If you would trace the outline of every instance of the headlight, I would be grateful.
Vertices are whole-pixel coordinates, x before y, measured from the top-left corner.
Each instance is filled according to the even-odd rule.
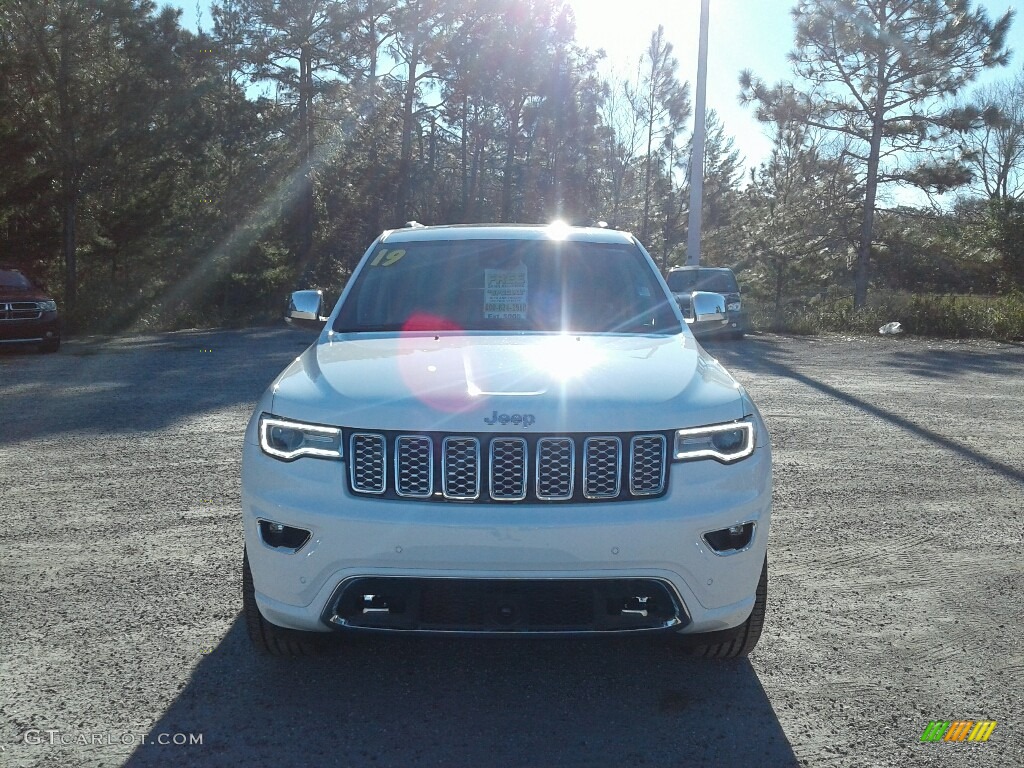
[[[725,463],[736,461],[751,455],[755,446],[755,430],[752,420],[704,427],[676,430],[674,445],[674,459],[679,460],[712,458]]]
[[[48,312],[55,312],[57,309],[57,303],[53,300],[48,300],[39,302],[39,306],[41,311]]]
[[[338,459],[343,458],[342,443],[342,434],[339,428],[301,423],[278,418],[269,414],[263,414],[260,419],[259,428],[260,445],[264,453],[279,459],[289,461],[304,456]]]
[[[727,311],[731,311],[736,312],[740,311],[741,303],[737,301],[737,302],[728,303],[726,307]]]

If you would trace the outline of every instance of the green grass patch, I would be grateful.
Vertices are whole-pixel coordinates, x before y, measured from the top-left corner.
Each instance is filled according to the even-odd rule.
[[[901,322],[904,332],[915,335],[948,338],[983,338],[1007,341],[1024,340],[1024,295],[993,296],[910,294],[887,291],[876,291],[870,294],[867,306],[855,312],[852,297],[813,299],[802,302],[790,302],[777,319],[774,313],[774,307],[754,304],[751,308],[752,325],[755,329],[796,334],[813,334],[826,331],[866,333],[877,333],[880,326],[892,321]]]

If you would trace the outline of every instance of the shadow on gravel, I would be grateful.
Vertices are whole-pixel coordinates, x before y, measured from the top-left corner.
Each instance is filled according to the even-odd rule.
[[[202,733],[202,746],[139,746],[126,766],[387,766],[622,766],[661,765],[786,766],[798,764],[758,678],[748,661],[718,662],[692,660],[660,639],[559,640],[449,639],[366,636],[346,639],[321,657],[291,661],[255,656],[239,617],[217,648],[200,662],[186,687],[150,731],[151,741],[159,734]]]
[[[64,344],[57,354],[40,355],[31,350],[4,350],[0,356],[0,439],[11,442],[79,431],[111,433],[161,429],[192,415],[236,404],[252,404],[283,367],[313,341],[316,336],[277,328],[240,331],[196,331],[114,339],[74,341]]]
[[[966,373],[993,374],[1024,374],[1024,352],[1019,348],[1014,347],[1002,352],[993,349],[982,353],[966,351],[935,349],[928,350],[898,351],[894,353],[891,359],[882,361],[884,365],[915,375],[927,378],[951,378]]]
[[[744,342],[727,347],[716,345],[707,347],[709,351],[723,361],[727,367],[735,365],[753,373],[767,373],[796,381],[859,410],[885,420],[896,426],[1003,476],[1008,479],[1024,483],[1024,470],[991,457],[918,424],[906,417],[880,407],[798,371],[781,359],[786,354],[777,338],[757,339],[748,337]],[[950,352],[946,358],[948,365],[956,365],[951,359],[967,358],[962,364],[976,366],[976,371],[999,372],[999,365],[1005,365],[1004,372],[1010,369],[1020,372],[1024,358],[1020,353],[1008,351],[989,354]],[[932,353],[908,353],[914,357],[923,357]],[[884,363],[888,365],[899,365],[897,356],[896,361]]]

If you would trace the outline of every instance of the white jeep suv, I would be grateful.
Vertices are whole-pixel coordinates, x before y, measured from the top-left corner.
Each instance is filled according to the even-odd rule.
[[[401,632],[579,634],[673,632],[704,656],[747,655],[760,637],[765,611],[771,484],[770,441],[762,418],[742,387],[696,343],[649,254],[631,234],[601,228],[500,226],[412,227],[386,232],[369,247],[329,317],[322,318],[320,292],[300,291],[291,299],[290,319],[324,325],[317,341],[280,374],[260,400],[246,429],[242,471],[244,613],[255,646],[274,654],[305,654],[330,632]],[[723,314],[722,296],[698,293],[693,296],[695,320]]]

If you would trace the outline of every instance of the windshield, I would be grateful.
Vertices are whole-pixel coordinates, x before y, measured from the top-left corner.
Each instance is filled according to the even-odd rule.
[[[334,326],[335,332],[374,331],[516,330],[645,333],[680,333],[682,328],[654,273],[640,250],[635,245],[537,240],[457,240],[380,244],[359,274]]]
[[[719,293],[738,293],[739,289],[734,275],[731,270],[719,269],[688,269],[670,272],[667,281],[670,288],[673,292],[678,293],[697,291],[707,291]]]
[[[31,282],[19,272],[15,270],[0,270],[0,287],[26,290],[30,290],[34,287]]]

